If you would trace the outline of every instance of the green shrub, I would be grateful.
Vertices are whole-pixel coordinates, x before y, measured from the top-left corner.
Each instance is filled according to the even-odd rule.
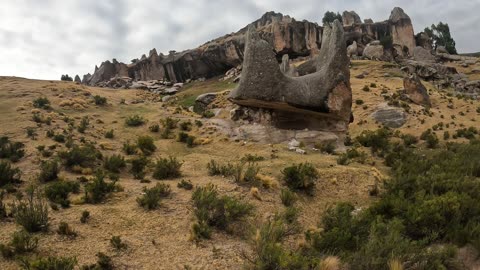
[[[114,249],[119,250],[125,249],[127,248],[127,244],[123,241],[122,241],[120,236],[112,236],[111,240],[110,238],[110,243]]]
[[[0,140],[0,159],[8,159],[13,162],[17,162],[18,161],[23,157],[25,153],[24,148],[24,144],[20,142],[14,142],[10,141],[8,137],[1,137]]]
[[[46,231],[48,228],[48,208],[47,204],[43,198],[41,192],[37,188],[31,187],[27,189],[26,199],[23,198],[15,200],[12,206],[12,212],[15,219],[16,223],[20,225],[28,232],[33,232]]]
[[[133,116],[129,116],[125,121],[125,124],[130,127],[137,127],[142,125],[145,124],[146,121],[145,120],[142,116],[136,115],[131,115]]]
[[[202,127],[203,125],[203,123],[199,120],[195,120],[195,125],[198,127]],[[480,111],[480,108],[479,109]]]
[[[38,238],[33,236],[24,230],[19,230],[21,231],[14,232],[10,241],[7,245],[0,244],[0,252],[5,259],[10,259],[17,255],[21,255],[27,253],[32,252],[36,250],[38,246]]]
[[[423,132],[420,138],[426,141],[428,149],[429,148],[435,148],[438,146],[439,142],[437,135],[429,129],[427,131]]]
[[[167,119],[162,120],[162,123],[164,127],[164,129],[172,130],[176,128],[179,121],[178,119],[173,119],[169,117],[165,118]]]
[[[112,139],[114,138],[114,131],[112,128],[111,130],[106,132],[105,134],[105,138]]]
[[[106,197],[110,193],[114,192],[116,187],[115,182],[109,183],[105,182],[103,173],[97,173],[95,179],[91,182],[88,183],[85,187],[85,202],[95,204],[102,202]]]
[[[371,83],[370,86],[372,88],[376,88],[377,87],[376,83]]]
[[[450,139],[450,133],[447,131],[445,131],[443,135],[444,140],[446,140]]]
[[[81,217],[80,219],[81,223],[85,223],[89,220],[90,216],[90,212],[86,210],[85,209],[82,213]]]
[[[81,121],[78,127],[77,126],[77,131],[82,134],[85,133],[85,132],[89,125],[89,120],[88,116],[84,116]]]
[[[149,129],[151,132],[158,133],[160,130],[160,126],[158,124],[154,124],[150,126]]]
[[[151,155],[156,149],[156,147],[154,143],[154,139],[150,136],[146,135],[147,136],[141,136],[137,138],[137,147],[146,155]]]
[[[59,152],[59,156],[63,159],[66,167],[70,168],[77,165],[85,168],[94,166],[96,161],[101,158],[101,153],[95,149],[93,145],[89,145],[81,146],[74,145],[70,150],[66,151]]]
[[[131,165],[131,169],[130,171],[133,175],[135,179],[143,179],[145,175],[145,167],[148,165],[149,161],[147,158],[142,156],[142,157],[135,158],[131,160],[130,161]]]
[[[253,209],[253,206],[247,203],[239,201],[238,199],[226,195],[219,197],[217,189],[213,184],[209,184],[204,187],[197,187],[192,194],[192,199],[194,207],[194,212],[197,219],[196,232],[203,232],[207,231],[205,235],[200,234],[195,236],[202,237],[209,234],[204,226],[210,226],[222,230],[228,230],[230,225],[235,222],[244,220],[244,218],[251,214]]]
[[[66,140],[64,135],[62,134],[56,134],[53,136],[53,140],[56,142],[61,143],[65,143]]]
[[[404,134],[403,136],[402,134],[402,139],[406,147],[409,147],[418,143],[418,138],[416,136],[409,134]]]
[[[328,143],[315,144],[315,148],[319,149],[322,153],[333,154],[335,153],[335,148],[336,150],[335,144],[331,142],[326,142]]]
[[[179,126],[180,128],[180,130],[185,131],[190,131],[192,126],[192,123],[189,121],[183,121],[185,122],[181,122]]]
[[[360,99],[356,99],[358,100],[355,100],[355,104],[358,105],[363,105],[364,103],[364,101]]]
[[[191,136],[191,135],[187,137],[186,142],[187,147],[191,148],[195,146],[195,141],[196,137],[195,136]]]
[[[244,162],[259,162],[264,160],[266,159],[262,156],[259,156],[255,154],[255,155],[250,154],[246,154],[245,156],[241,158],[241,161]]]
[[[27,127],[26,129],[27,135],[27,137],[33,139],[31,140],[35,140],[38,134],[37,134],[36,130],[32,127]]]
[[[178,135],[177,141],[179,142],[186,143],[187,139],[189,136],[188,134],[184,132],[180,132]]]
[[[366,92],[370,92],[370,87],[366,85],[361,89]]]
[[[107,99],[106,97],[102,97],[98,95],[96,95],[93,97],[94,99],[95,104],[101,106],[106,104],[107,103]]]
[[[367,147],[371,147],[372,153],[380,152],[382,154],[387,151],[388,151],[390,146],[389,139],[392,135],[391,129],[386,128],[382,128],[375,131],[371,131],[367,130],[362,132],[356,139],[362,146]]]
[[[39,98],[38,98],[33,101],[33,105],[35,108],[44,109],[51,109],[50,102],[47,97],[41,97]]]
[[[123,148],[122,148],[125,153],[125,154],[129,155],[133,155],[135,154],[137,149],[137,145],[135,144],[130,144],[130,142],[128,141],[123,144]]]
[[[60,170],[59,163],[55,160],[51,161],[42,161],[40,168],[41,169],[40,173],[38,177],[39,181],[44,183],[47,182],[53,181],[57,179],[58,179],[58,174]]]
[[[318,178],[318,173],[313,165],[309,163],[302,163],[298,164],[295,164],[282,170],[283,178],[287,185],[290,189],[299,190],[304,190],[308,194],[312,195],[315,187],[315,183]]]
[[[7,213],[6,206],[3,201],[5,194],[5,192],[4,191],[0,191],[0,221],[7,217],[8,216]]]
[[[181,188],[187,190],[191,190],[193,189],[193,185],[191,181],[182,179],[177,185],[178,188]]]
[[[220,175],[226,177],[233,176],[234,174],[234,167],[232,164],[228,163],[223,165],[219,164],[214,160],[212,159],[207,165],[208,174],[211,176]]]
[[[234,168],[234,170],[233,177],[236,183],[246,183],[251,184],[255,186],[259,186],[260,185],[260,181],[259,181],[257,176],[260,170],[260,168],[255,164],[257,163],[252,162],[244,163],[242,162],[237,164]]]
[[[23,269],[40,270],[73,270],[77,264],[77,261],[75,257],[43,257],[32,260],[22,259],[21,264]]]
[[[63,207],[66,208],[70,206],[70,202],[68,199],[68,195],[71,193],[78,193],[80,190],[80,186],[78,182],[64,181],[56,181],[46,186],[45,191],[45,195],[51,202],[59,204]]]
[[[153,174],[153,178],[160,180],[165,179],[181,177],[180,167],[182,166],[182,163],[178,161],[175,157],[170,157],[168,158],[161,158],[156,162]]]
[[[148,188],[144,188],[142,197],[137,198],[137,202],[139,205],[147,210],[152,210],[158,208],[161,199],[169,196],[171,192],[170,186],[166,184],[161,183],[157,183],[156,186],[153,187],[149,189]]]
[[[120,171],[121,169],[126,167],[126,163],[124,157],[120,155],[117,155],[113,154],[115,155],[105,157],[104,162],[104,168],[110,172],[115,173],[120,173]]]
[[[63,235],[69,237],[74,238],[78,235],[77,234],[71,227],[68,223],[64,222],[60,222],[59,226],[58,227],[57,232],[59,235]]]
[[[297,199],[297,197],[295,193],[294,193],[288,189],[282,189],[280,195],[281,200],[284,206],[289,207],[293,206]]]
[[[213,111],[207,110],[203,112],[202,113],[202,117],[207,118],[211,118],[215,116],[215,113],[211,112]]]
[[[4,161],[0,160],[0,187],[2,187],[6,185],[16,184],[16,183],[20,182],[20,170],[17,168],[12,168],[11,163],[8,161]]]

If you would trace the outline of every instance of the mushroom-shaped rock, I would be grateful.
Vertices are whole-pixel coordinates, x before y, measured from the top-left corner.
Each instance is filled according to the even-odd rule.
[[[317,116],[317,118],[329,118],[345,123],[350,122],[351,114],[352,93],[350,86],[349,60],[347,54],[343,27],[337,19],[331,26],[327,26],[324,30],[321,49],[315,61],[315,72],[301,77],[291,77],[282,73],[271,45],[260,37],[253,26],[249,26],[246,38],[245,54],[242,73],[239,86],[230,93],[228,100],[242,106],[269,109],[282,113],[286,112],[298,115],[303,115],[307,114]]]

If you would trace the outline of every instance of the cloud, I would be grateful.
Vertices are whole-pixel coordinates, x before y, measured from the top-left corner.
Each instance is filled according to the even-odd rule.
[[[411,0],[343,0],[337,1],[315,0],[305,0],[300,3],[289,0],[246,0],[242,1],[226,0],[165,0],[161,1],[147,0],[16,0],[3,3],[0,12],[0,75],[10,75],[43,79],[58,79],[63,72],[72,75],[93,72],[94,66],[105,60],[114,58],[127,63],[132,59],[148,53],[150,49],[157,48],[157,52],[179,51],[195,47],[217,37],[236,31],[257,19],[267,11],[275,11],[290,15],[299,20],[305,19],[319,23],[327,10],[335,11],[354,10],[363,18],[371,18],[377,21],[386,20],[394,6],[401,6],[413,20],[415,31],[419,32],[425,27],[440,21],[449,23],[453,37],[457,42],[457,49],[461,52],[480,51],[480,40],[476,26],[480,24],[480,17],[476,14],[480,8],[480,1],[466,1],[432,0],[415,1]]]

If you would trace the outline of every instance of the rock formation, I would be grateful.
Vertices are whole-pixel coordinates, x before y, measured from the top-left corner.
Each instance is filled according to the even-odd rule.
[[[395,7],[392,11],[389,20],[392,23],[391,28],[392,37],[393,41],[393,45],[397,51],[398,55],[411,55],[415,46],[414,29],[410,18],[400,7]]]
[[[349,60],[347,54],[343,28],[340,22],[335,21],[332,27],[326,27],[323,36],[321,49],[315,61],[315,73],[300,77],[291,77],[282,73],[279,66],[272,47],[267,41],[263,40],[253,26],[248,29],[242,75],[239,86],[230,93],[229,100],[234,103],[243,107],[253,108],[252,111],[261,111],[269,124],[281,129],[291,129],[302,130],[307,128],[314,130],[330,130],[345,131],[351,118],[352,93],[350,86]]]
[[[405,78],[403,84],[404,84],[405,92],[407,96],[413,103],[429,107],[431,106],[431,104],[427,89],[425,87],[421,82],[417,75],[415,74],[411,74],[411,75]]]
[[[362,22],[359,15],[354,11],[344,11],[342,15],[342,21],[344,26],[350,26],[354,24],[361,24]]]
[[[81,83],[81,79],[80,79],[79,75],[76,75],[74,79],[74,82],[79,83]]]

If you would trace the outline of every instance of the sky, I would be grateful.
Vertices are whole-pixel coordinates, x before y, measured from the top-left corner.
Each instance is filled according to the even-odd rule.
[[[0,76],[15,76],[38,79],[59,79],[62,74],[81,75],[93,72],[95,66],[106,60],[115,58],[119,61],[129,63],[131,59],[139,58],[153,48],[166,54],[171,50],[180,51],[193,48],[217,37],[237,31],[263,15],[266,11],[277,11],[300,20],[304,19],[321,24],[325,11],[334,11],[355,10],[362,19],[371,18],[375,21],[387,20],[394,6],[402,7],[412,20],[416,34],[427,26],[440,21],[448,23],[459,52],[480,52],[480,33],[478,29],[480,25],[480,0],[327,0],[242,0],[50,0],[0,0]]]

